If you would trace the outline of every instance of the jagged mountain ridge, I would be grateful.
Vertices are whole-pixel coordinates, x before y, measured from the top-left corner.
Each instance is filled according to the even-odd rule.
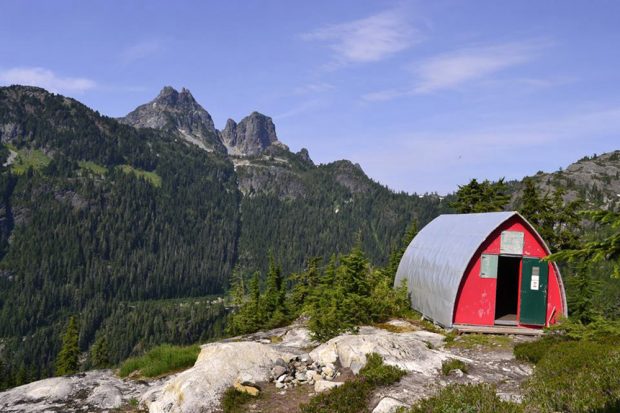
[[[156,98],[145,104],[141,105],[124,117],[117,119],[121,122],[139,128],[153,128],[176,134],[181,138],[206,150],[228,154],[232,156],[253,156],[261,153],[273,145],[289,149],[278,140],[274,124],[271,118],[255,111],[237,123],[229,118],[223,131],[216,130],[211,115],[198,103],[188,89],[182,88],[180,92],[169,86],[165,86]]]

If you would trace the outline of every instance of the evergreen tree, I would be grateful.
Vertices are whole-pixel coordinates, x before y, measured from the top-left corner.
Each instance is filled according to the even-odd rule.
[[[387,275],[394,279],[400,263],[401,259],[410,243],[414,239],[418,232],[418,221],[414,220],[410,225],[402,238],[401,243],[398,247],[394,248],[390,256],[387,267],[385,269]]]
[[[80,353],[78,345],[78,338],[79,340],[77,324],[75,319],[72,315],[69,320],[67,327],[62,338],[62,346],[56,360],[56,375],[59,376],[76,373],[79,368],[79,355]]]
[[[92,347],[91,346],[90,359],[91,365],[96,368],[105,368],[110,366],[110,358],[108,342],[105,334],[100,334],[96,339]]]
[[[606,261],[612,263],[614,269],[612,275],[615,278],[620,278],[620,213],[611,211],[600,210],[598,211],[589,211],[582,213],[595,223],[609,230],[610,235],[602,239],[596,239],[582,243],[579,247],[571,249],[566,249],[553,254],[549,258],[552,260],[585,263],[589,261],[596,262]]]
[[[456,200],[449,205],[460,213],[470,213],[493,212],[502,211],[511,197],[507,193],[507,188],[503,178],[493,184],[487,180],[480,183],[474,178],[466,185],[460,186],[456,194]]]

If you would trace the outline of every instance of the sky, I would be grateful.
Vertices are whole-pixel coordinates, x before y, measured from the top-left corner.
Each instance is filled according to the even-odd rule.
[[[255,110],[274,118],[279,139],[296,152],[304,146],[317,164],[346,158],[359,164],[370,177],[398,191],[447,194],[472,179],[513,179],[566,166],[584,156],[620,149],[620,1],[485,0],[381,1],[344,0],[340,1],[243,0],[213,1],[31,1],[3,0],[0,6],[0,85],[31,84],[75,98],[103,114],[120,117],[156,96],[163,86],[187,87],[222,129],[228,118],[239,120]]]

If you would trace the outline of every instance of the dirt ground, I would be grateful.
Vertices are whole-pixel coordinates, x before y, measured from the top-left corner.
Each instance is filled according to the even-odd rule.
[[[307,403],[315,394],[313,385],[304,384],[287,390],[281,389],[277,389],[273,383],[261,382],[259,385],[262,390],[260,398],[253,402],[246,405],[246,412],[251,413],[294,413],[298,411],[299,407],[302,403]],[[342,382],[350,380],[355,377],[350,369],[339,369],[340,375],[333,381]]]

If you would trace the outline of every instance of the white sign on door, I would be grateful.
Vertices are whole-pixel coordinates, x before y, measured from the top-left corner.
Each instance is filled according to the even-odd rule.
[[[531,282],[530,287],[531,290],[539,290],[540,268],[538,267],[533,267],[532,270]]]

